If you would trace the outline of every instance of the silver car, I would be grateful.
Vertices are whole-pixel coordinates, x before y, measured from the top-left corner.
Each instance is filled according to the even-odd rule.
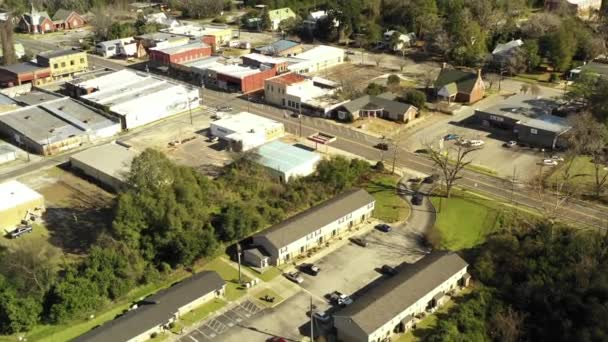
[[[302,283],[304,280],[300,272],[295,271],[293,272],[289,272],[284,274],[285,277],[290,280],[298,284]]]

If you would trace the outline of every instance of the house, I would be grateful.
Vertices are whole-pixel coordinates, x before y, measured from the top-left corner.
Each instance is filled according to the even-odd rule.
[[[13,44],[14,50],[14,52],[17,59],[21,59],[25,54],[25,50],[23,45],[20,43],[15,43]],[[3,52],[1,45],[0,47],[0,59],[2,59],[4,55]]]
[[[288,67],[289,70],[297,73],[310,73],[320,71],[334,66],[344,62],[345,55],[345,51],[342,49],[330,46],[323,45],[319,45],[293,57],[289,58],[290,65]]]
[[[144,18],[148,24],[155,23],[153,24],[158,24],[169,27],[169,28],[174,27],[181,26],[180,22],[166,13],[164,12],[159,12],[157,13],[151,13],[144,16]]]
[[[283,123],[246,112],[242,112],[211,122],[210,129],[211,136],[217,137],[228,143],[230,149],[237,152],[249,150],[279,138],[285,134],[285,129]]]
[[[277,68],[263,67],[264,68],[251,67],[243,65],[214,64],[206,68],[206,73],[203,77],[206,85],[233,92],[238,92],[247,93],[263,89],[265,80],[277,75]]]
[[[289,8],[285,7],[286,8],[282,8],[268,11],[268,15],[270,19],[271,26],[270,29],[274,31],[278,29],[281,22],[288,19],[295,19],[296,17],[295,13]]]
[[[0,231],[2,235],[14,229],[22,220],[26,220],[30,214],[34,214],[40,215],[45,210],[44,197],[39,193],[19,181],[11,180],[0,184]]]
[[[42,155],[52,155],[73,149],[77,147],[116,135],[120,132],[120,126],[118,122],[91,108],[69,98],[59,98],[26,106],[0,115],[0,135],[29,151]]]
[[[313,248],[323,245],[327,242],[338,237],[346,231],[370,218],[374,209],[375,201],[374,197],[362,189],[350,189],[338,195],[333,198],[304,211],[253,236],[253,244],[262,247],[269,256],[271,264],[276,266],[287,263]]]
[[[581,66],[571,70],[570,69],[569,78],[575,81],[579,75],[584,72],[588,73],[602,77],[608,77],[608,63],[601,61],[591,61]]]
[[[550,10],[555,10],[559,9],[563,7],[569,10],[580,17],[587,18],[591,17],[597,12],[601,9],[602,4],[602,0],[545,0],[545,9]]]
[[[95,49],[96,53],[106,58],[110,57],[119,56],[135,56],[140,57],[138,51],[138,44],[133,37],[128,37],[102,42],[96,44]]]
[[[169,325],[185,314],[216,298],[221,298],[225,295],[226,283],[215,271],[202,271],[163,290],[142,300],[127,312],[111,321],[103,324],[76,338],[72,342],[136,342],[148,340],[155,335],[170,330]]]
[[[275,140],[260,146],[254,152],[252,157],[253,161],[267,168],[276,178],[282,182],[288,182],[294,179],[307,176],[315,172],[316,166],[321,161],[321,156],[314,152]]]
[[[485,87],[480,68],[477,72],[472,72],[455,69],[448,69],[444,64],[434,84],[435,94],[440,98],[449,102],[473,103],[483,99],[485,92]]]
[[[396,100],[397,96],[390,93],[385,93],[377,96],[366,95],[348,102],[342,105],[335,110],[337,119],[344,121],[353,121],[362,118],[381,118],[404,123],[408,123],[417,117],[419,110],[415,106],[397,101]]]
[[[108,188],[113,191],[117,192],[125,188],[125,180],[131,168],[132,161],[139,153],[125,146],[114,143],[110,143],[88,149],[70,156],[70,166],[74,169],[99,183],[104,187]]]
[[[55,12],[52,18],[52,20],[55,26],[55,30],[75,29],[85,26],[85,20],[83,17],[73,10],[60,9]]]
[[[33,34],[39,33],[42,34],[49,32],[53,32],[55,29],[55,24],[51,19],[46,11],[39,11],[35,9],[32,2],[30,11],[23,14],[20,18],[18,25],[21,31]]]
[[[212,47],[202,42],[198,42],[194,41],[184,45],[162,49],[156,48],[151,48],[149,51],[150,61],[153,66],[166,66],[184,63],[211,56],[212,51]]]
[[[317,10],[319,11],[314,11],[309,13],[308,17],[304,20],[303,19],[303,24],[310,30],[314,30],[317,26],[319,22],[319,21],[323,20],[328,17],[328,12],[323,10]],[[340,23],[337,19],[333,19],[333,23],[334,27],[338,27]]]
[[[263,270],[269,266],[269,256],[265,255],[263,251],[259,247],[255,247],[248,249],[244,250],[243,253],[244,262],[250,266],[258,269]]]
[[[379,278],[377,286],[372,287],[350,305],[333,314],[335,328],[337,332],[337,339],[344,342],[366,342],[387,341],[399,339],[396,333],[403,333],[409,330],[416,322],[419,315],[429,311],[433,311],[446,301],[448,294],[458,291],[461,287],[467,287],[471,276],[467,273],[468,263],[453,252],[434,251],[412,264],[403,264],[397,267],[397,274],[388,278]]]
[[[407,47],[412,46],[416,40],[416,36],[414,32],[409,32],[411,33],[406,34],[393,30],[387,30],[383,35],[383,44],[394,51],[400,51]],[[396,36],[396,38],[393,37]]]
[[[267,45],[253,49],[253,52],[271,56],[284,57],[294,56],[302,52],[303,52],[303,46],[298,42],[293,41],[289,40],[279,40]]]
[[[265,80],[264,92],[266,102],[308,115],[326,117],[330,116],[332,111],[340,105],[346,102],[339,99],[335,94],[339,87],[331,85],[326,85],[324,81],[318,78],[309,78],[296,73],[291,72]]]
[[[554,148],[560,146],[564,146],[566,142],[563,136],[571,127],[565,118],[552,115],[552,111],[558,107],[558,103],[552,99],[523,94],[512,96],[506,99],[501,103],[486,109],[476,109],[474,115],[474,119],[480,127],[487,130],[499,132],[503,135],[506,135],[508,139],[535,146],[547,148]]]
[[[88,70],[88,59],[86,53],[87,52],[69,49],[64,50],[60,50],[42,53],[38,54],[36,57],[38,65],[42,67],[50,67],[51,75],[54,80],[72,76],[77,73],[83,72]]]
[[[9,87],[21,85],[26,83],[30,83],[33,85],[42,85],[52,81],[51,70],[49,67],[43,67],[30,62],[23,62],[25,63],[11,64],[13,65],[0,66],[0,86],[5,87]]]
[[[523,40],[519,39],[515,40],[512,40],[506,43],[501,43],[497,44],[495,48],[492,52],[493,57],[510,55],[511,53],[524,44]]]

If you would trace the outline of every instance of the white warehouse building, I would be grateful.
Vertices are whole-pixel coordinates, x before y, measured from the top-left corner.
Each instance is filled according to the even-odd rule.
[[[285,132],[283,124],[277,121],[246,112],[241,112],[213,122],[210,124],[210,131],[212,136],[217,137],[227,142],[232,150],[237,152],[246,151],[281,137],[283,136]]]
[[[310,73],[315,72],[329,68],[344,62],[345,55],[345,51],[342,49],[330,46],[323,45],[322,44],[293,57],[286,59],[290,64],[288,67],[289,70],[298,73]]]
[[[328,241],[338,237],[346,231],[370,218],[375,206],[375,198],[364,190],[354,188],[341,194],[269,228],[253,237],[253,245],[262,247],[270,258],[270,263],[277,266],[289,262],[298,256],[305,253],[310,249],[323,245]]]
[[[393,335],[408,331],[416,322],[420,314],[426,311],[433,311],[442,305],[449,299],[449,295],[469,285],[470,276],[467,272],[468,263],[459,256],[452,252],[431,252],[413,264],[403,264],[396,268],[397,274],[389,278],[379,278],[377,286],[372,287],[352,304],[334,314],[334,325],[337,331],[338,340],[345,342],[378,342],[398,339]]]
[[[321,159],[320,155],[314,152],[278,141],[274,141],[263,145],[258,148],[255,155],[255,162],[259,163],[267,168],[276,175],[279,180],[283,182],[287,182],[295,178],[307,176],[314,173],[316,166]]]

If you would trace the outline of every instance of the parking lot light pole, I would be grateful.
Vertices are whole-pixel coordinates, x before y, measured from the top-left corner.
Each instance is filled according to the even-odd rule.
[[[236,245],[237,249],[238,271],[238,279],[239,285],[242,285],[241,274],[241,248],[239,243],[237,241]]]

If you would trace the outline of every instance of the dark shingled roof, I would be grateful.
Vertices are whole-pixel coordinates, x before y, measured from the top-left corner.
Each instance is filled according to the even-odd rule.
[[[137,309],[131,310],[120,317],[104,324],[73,340],[73,342],[125,342],[161,324],[168,323],[178,309],[208,294],[221,288],[225,285],[225,281],[214,271],[203,271],[166,289],[160,291],[144,300],[145,304],[140,305]]]
[[[3,66],[0,67],[0,69],[6,70],[15,74],[18,74],[34,72],[44,70],[48,70],[50,71],[49,67],[42,67],[30,62],[24,62],[22,63],[14,64]]]
[[[364,190],[355,188],[344,192],[335,197],[292,217],[261,232],[257,236],[264,237],[278,249],[279,249],[347,215],[355,210],[374,202],[376,201],[371,195]]]
[[[53,21],[56,22],[62,22],[67,20],[69,16],[73,11],[72,10],[60,9],[56,11],[52,18]]]
[[[451,252],[433,252],[413,264],[403,264],[397,268],[398,273],[394,276],[382,281],[378,286],[372,288],[352,304],[334,314],[334,317],[344,317],[350,319],[366,333],[372,333],[409,307],[416,303],[422,297],[468,265],[460,256]]]
[[[395,114],[400,113],[404,113],[408,111],[412,105],[396,101],[393,100],[396,96],[389,94],[385,93],[377,96],[366,95],[351,101],[343,105],[344,108],[351,113],[353,113],[362,109],[369,109],[367,110],[375,109],[384,108],[387,112]]]
[[[66,49],[62,50],[57,50],[39,53],[37,57],[49,58],[48,59],[56,57],[66,56],[83,52],[84,51],[69,49]]]
[[[471,93],[474,87],[477,80],[477,73],[473,72],[464,71],[455,69],[442,69],[435,82],[435,88],[439,89],[449,84],[454,83],[456,84],[458,92],[462,93],[467,94]]]

